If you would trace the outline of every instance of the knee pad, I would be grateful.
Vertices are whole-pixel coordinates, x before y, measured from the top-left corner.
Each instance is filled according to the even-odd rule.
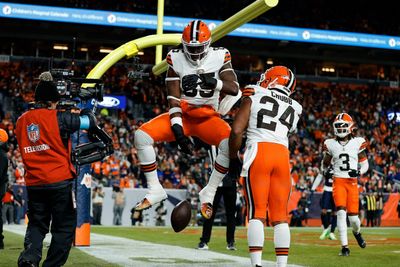
[[[350,225],[354,225],[357,224],[359,220],[358,216],[350,216],[352,215],[348,216],[348,217],[350,224]]]
[[[135,131],[134,138],[134,145],[136,149],[141,150],[139,149],[143,149],[147,146],[151,146],[154,144],[154,140],[153,139],[150,135],[143,131],[139,129]]]
[[[218,155],[216,159],[217,162],[222,166],[228,168],[229,166],[229,149],[228,138],[226,138],[221,141],[218,147]]]

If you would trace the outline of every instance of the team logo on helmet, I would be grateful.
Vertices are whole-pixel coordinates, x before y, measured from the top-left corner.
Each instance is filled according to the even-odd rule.
[[[200,20],[192,20],[184,29],[182,35],[182,43],[184,52],[189,61],[194,64],[198,64],[206,55],[208,51],[209,46],[211,42],[211,32],[207,24]]]
[[[31,142],[35,142],[39,140],[40,136],[40,132],[39,125],[31,123],[28,127],[27,125],[27,129],[28,137]]]
[[[284,66],[275,66],[268,69],[263,73],[262,72],[260,79],[256,84],[267,89],[277,89],[284,92],[285,94],[289,95],[293,93],[295,89],[296,85],[296,79],[292,71],[288,68]]]
[[[336,117],[333,124],[334,132],[335,135],[341,138],[343,138],[352,133],[353,129],[355,128],[354,126],[354,122],[350,115],[346,113],[341,113],[336,116]]]

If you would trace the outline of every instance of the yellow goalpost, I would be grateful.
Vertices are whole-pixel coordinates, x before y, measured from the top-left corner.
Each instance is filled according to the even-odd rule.
[[[135,56],[140,51],[146,48],[153,47],[159,45],[177,45],[181,43],[181,33],[177,34],[158,34],[146,36],[126,43],[114,50],[100,61],[90,72],[86,77],[89,78],[99,79],[110,67],[125,57],[129,58]],[[212,42],[215,42],[225,36],[232,31],[255,18],[274,7],[278,4],[279,0],[257,0],[248,6],[226,20],[212,30]],[[155,75],[159,75],[166,71],[167,67],[165,60],[164,60],[154,66],[152,70]],[[160,48],[157,53],[158,59],[162,58]],[[88,83],[84,86],[90,86]],[[162,17],[158,19],[162,21]]]

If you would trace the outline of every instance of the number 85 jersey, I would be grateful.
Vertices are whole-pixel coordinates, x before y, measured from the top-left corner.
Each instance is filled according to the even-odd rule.
[[[346,143],[341,144],[338,140],[334,139],[329,139],[325,140],[324,145],[324,151],[328,154],[332,156],[332,164],[334,173],[334,177],[341,178],[351,178],[348,173],[351,170],[358,170],[359,154],[366,149],[367,143],[365,139],[361,137],[353,137]]]
[[[228,50],[222,47],[209,47],[207,54],[201,61],[200,65],[194,65],[188,61],[182,49],[174,49],[169,52],[166,58],[169,67],[173,69],[181,81],[184,76],[192,74],[201,74],[208,75],[216,79],[219,79],[219,74],[223,66],[231,61],[231,55]],[[198,106],[208,105],[213,107],[216,111],[218,107],[220,92],[211,88],[206,88],[199,85],[195,89],[184,91],[181,84],[182,93],[181,98],[191,105]],[[198,83],[202,82],[199,78]],[[172,79],[167,77],[166,80]]]
[[[245,87],[244,91],[252,90],[255,92],[249,97],[252,101],[250,114],[249,125],[247,131],[247,143],[248,145],[255,142],[268,142],[281,144],[288,147],[288,134],[296,131],[298,121],[302,112],[302,106],[297,102],[278,90],[272,89],[268,89],[255,85]]]

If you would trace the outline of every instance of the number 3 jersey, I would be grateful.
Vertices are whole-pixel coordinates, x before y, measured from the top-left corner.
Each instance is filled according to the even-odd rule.
[[[182,49],[174,49],[169,52],[166,58],[168,65],[178,74],[181,81],[184,76],[192,74],[200,74],[209,75],[219,80],[219,74],[223,65],[231,61],[231,55],[227,49],[220,47],[210,47],[205,57],[199,65],[192,65],[187,59]],[[202,88],[199,84],[196,89],[184,91],[181,84],[182,95],[181,93],[181,98],[191,105],[198,106],[208,105],[212,107],[216,110],[218,109],[219,97],[220,95],[219,91],[215,91],[214,88]],[[199,78],[198,83],[202,82]]]
[[[252,101],[249,123],[247,130],[247,145],[257,142],[268,142],[280,144],[288,147],[288,134],[295,131],[302,111],[302,106],[296,101],[284,94],[276,90],[266,89],[262,87],[254,85],[247,86],[245,90],[254,90],[254,94],[249,97]]]
[[[324,148],[325,152],[332,156],[332,162],[334,174],[334,177],[345,178],[351,178],[348,173],[351,170],[357,170],[358,168],[359,156],[358,158],[359,153],[365,150],[367,143],[365,139],[361,137],[353,137],[346,143],[341,144],[338,140],[334,139],[329,139],[325,140],[324,144]]]

